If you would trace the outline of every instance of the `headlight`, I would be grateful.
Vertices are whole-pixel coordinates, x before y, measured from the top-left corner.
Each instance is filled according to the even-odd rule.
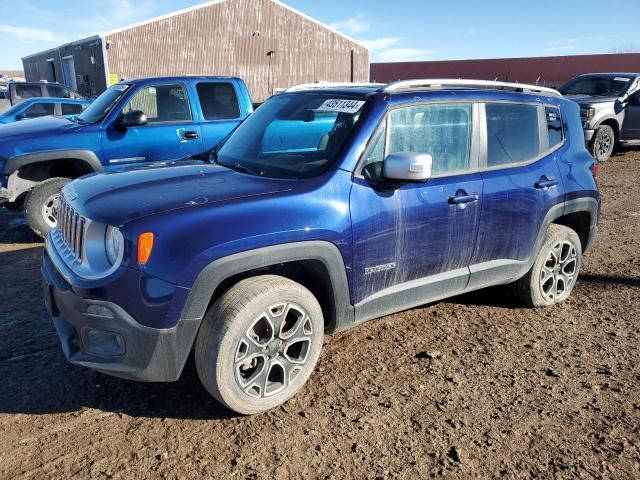
[[[590,122],[594,117],[595,113],[595,109],[593,108],[584,108],[580,110],[581,118],[582,116],[583,121],[588,122]]]
[[[122,234],[118,228],[110,226],[106,228],[105,241],[105,248],[107,257],[111,265],[115,265],[122,257],[124,246],[124,239]]]

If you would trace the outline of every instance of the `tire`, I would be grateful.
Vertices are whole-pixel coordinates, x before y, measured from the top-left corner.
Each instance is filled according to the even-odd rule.
[[[29,192],[25,201],[25,217],[29,226],[35,234],[43,238],[48,234],[50,230],[56,226],[55,211],[57,207],[58,198],[63,187],[72,180],[60,177],[55,177],[46,180],[38,184]]]
[[[546,232],[543,243],[537,255],[533,265],[526,275],[514,284],[514,292],[517,298],[525,304],[534,307],[549,307],[567,299],[575,286],[580,271],[582,256],[582,250],[580,240],[576,232],[569,228],[561,225],[551,224]]]
[[[227,408],[241,414],[254,414],[271,409],[284,403],[296,394],[306,382],[315,368],[323,344],[324,330],[324,321],[321,308],[314,295],[301,285],[286,278],[272,275],[266,275],[242,280],[221,296],[208,311],[196,339],[195,358],[198,375],[203,385],[212,396]]]
[[[595,130],[594,135],[589,145],[589,150],[593,157],[600,163],[604,162],[609,159],[614,152],[616,145],[616,135],[614,129],[608,125],[601,125]]]

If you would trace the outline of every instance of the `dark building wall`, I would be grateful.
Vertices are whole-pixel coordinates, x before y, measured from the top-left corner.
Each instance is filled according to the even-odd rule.
[[[89,96],[98,94],[106,89],[106,81],[102,45],[101,41],[97,36],[89,39],[76,42],[62,46],[58,48],[23,58],[23,63],[26,80],[31,81],[47,80],[59,82],[77,90],[82,95]],[[62,64],[66,57],[72,57],[75,73],[73,82],[65,75]],[[51,62],[55,70],[55,78],[52,76]],[[53,58],[53,62],[46,61]]]
[[[247,83],[254,100],[261,101],[271,95],[274,89],[285,88],[294,84],[320,81],[367,81],[369,74],[368,50],[361,46],[276,2],[269,0],[228,0],[115,33],[106,35],[109,72],[121,78],[186,74],[233,75],[243,78]],[[270,58],[266,55],[270,51],[274,52]]]
[[[463,78],[487,80],[506,80],[527,83],[534,83],[540,78],[540,84],[558,87],[578,74],[594,72],[640,72],[640,53],[628,54],[583,55],[571,56],[471,60],[420,62],[376,63],[371,65],[371,80],[385,83],[401,79],[430,78]]]

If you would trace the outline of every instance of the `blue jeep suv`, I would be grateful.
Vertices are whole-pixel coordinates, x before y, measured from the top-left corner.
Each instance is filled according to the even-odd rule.
[[[362,322],[447,297],[495,285],[511,284],[517,297],[530,306],[545,307],[566,300],[576,283],[583,255],[590,247],[596,233],[600,204],[593,159],[585,148],[579,107],[554,90],[518,84],[451,80],[423,80],[381,85],[311,85],[295,87],[268,100],[211,154],[209,162],[95,174],[70,183],[63,189],[59,225],[48,235],[42,268],[45,299],[69,362],[116,376],[143,381],[175,381],[193,348],[200,381],[217,400],[237,413],[250,414],[273,408],[293,396],[312,374],[326,333],[342,330]]]

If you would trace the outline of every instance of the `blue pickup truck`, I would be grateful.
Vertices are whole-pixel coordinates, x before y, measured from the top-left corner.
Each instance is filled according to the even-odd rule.
[[[59,193],[63,186],[73,179],[94,172],[115,170],[137,165],[154,163],[160,161],[177,161],[207,152],[213,148],[253,111],[251,100],[246,86],[241,79],[233,77],[194,77],[177,77],[149,78],[121,82],[110,87],[79,115],[68,118],[49,117],[0,126],[0,202],[13,209],[23,208],[29,225],[35,233],[44,237],[57,223]]]

